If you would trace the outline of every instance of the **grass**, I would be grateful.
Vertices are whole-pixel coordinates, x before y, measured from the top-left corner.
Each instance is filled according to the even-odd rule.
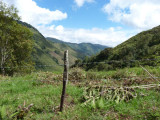
[[[150,89],[136,89],[137,97],[127,102],[123,101],[118,104],[114,101],[103,99],[104,102],[96,101],[96,107],[93,107],[92,104],[83,105],[84,101],[82,100],[84,87],[86,87],[90,84],[84,84],[85,86],[80,87],[75,83],[69,82],[67,87],[64,110],[61,114],[59,111],[59,107],[62,87],[62,74],[58,74],[47,72],[40,72],[36,73],[33,73],[29,75],[22,76],[6,77],[0,77],[0,119],[4,120],[13,119],[15,120],[19,117],[23,116],[25,120],[50,120],[54,119],[55,120],[76,120],[74,119],[82,120],[80,119],[87,120],[113,120],[118,119],[123,120],[127,119],[136,120],[142,119],[151,120],[160,120],[160,92],[160,88]],[[141,68],[131,68],[129,69],[124,69],[116,71],[100,72],[86,72],[82,71],[84,75],[83,77],[88,74],[93,74],[92,77],[96,77],[98,80],[97,76],[103,79],[105,77],[109,76],[109,78],[114,76],[116,74],[120,74],[117,72],[123,73],[127,76],[133,74],[137,76],[141,76],[145,74]],[[148,67],[147,69],[156,76],[158,76],[159,69],[157,68]],[[27,113],[22,113],[23,109],[27,107],[32,104],[34,105],[29,109]],[[119,82],[115,83],[119,85]],[[124,73],[127,72],[128,74]]]
[[[160,109],[158,107],[160,104],[158,101],[160,100],[160,96],[159,93],[153,90],[149,91],[147,90],[142,92],[145,93],[147,92],[147,96],[143,97],[139,96],[138,98],[132,100],[127,103],[123,102],[122,103],[115,106],[114,105],[114,110],[117,111],[118,111],[119,115],[129,117],[131,119],[145,119],[149,120],[149,119],[151,120],[156,119],[160,119]]]
[[[96,74],[100,76],[106,76],[111,77],[118,72],[120,72],[126,75],[127,76],[136,75],[134,76],[144,75],[148,75],[142,68],[138,67],[135,67],[131,68],[126,68],[114,70],[108,71],[102,71],[98,72],[90,71],[92,73]],[[150,73],[155,75],[158,76],[159,76],[160,71],[160,67],[159,66],[155,67],[149,66],[145,66],[145,67]]]

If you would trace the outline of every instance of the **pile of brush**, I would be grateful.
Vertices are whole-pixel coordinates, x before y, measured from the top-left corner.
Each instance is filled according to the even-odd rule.
[[[95,86],[91,87],[85,87],[83,94],[83,98],[82,99],[84,103],[83,105],[87,105],[90,104],[93,108],[97,107],[95,106],[102,107],[105,101],[115,101],[117,104],[121,102],[121,101],[125,101],[126,102],[132,99],[137,97],[137,95],[134,89],[134,88],[118,87],[108,87],[98,86]]]

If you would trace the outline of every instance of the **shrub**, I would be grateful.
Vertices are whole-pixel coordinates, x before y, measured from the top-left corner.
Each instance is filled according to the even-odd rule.
[[[79,82],[84,80],[86,78],[85,71],[80,68],[72,68],[69,73],[69,80],[73,81],[72,80],[76,81],[80,81]]]

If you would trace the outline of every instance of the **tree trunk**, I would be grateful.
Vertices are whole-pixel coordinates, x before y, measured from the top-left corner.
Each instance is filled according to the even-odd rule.
[[[5,57],[4,53],[4,49],[2,47],[1,52],[1,64],[0,68],[1,66],[1,70],[3,77],[5,75],[4,62],[5,58],[3,57]]]
[[[1,64],[0,68],[1,66],[1,70],[3,77],[5,74],[5,64],[8,57],[9,50],[8,52],[7,50],[8,40],[5,40],[7,41],[3,44],[5,45],[2,45],[1,50]]]

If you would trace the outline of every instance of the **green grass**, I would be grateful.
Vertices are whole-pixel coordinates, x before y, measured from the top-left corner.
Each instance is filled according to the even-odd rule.
[[[8,81],[1,81],[0,84],[0,104],[1,108],[2,106],[7,110],[6,112],[8,116],[11,116],[17,109],[19,105],[23,105],[23,104],[25,100],[26,106],[34,103],[34,106],[32,107],[30,112],[34,114],[33,119],[36,118],[34,119],[42,118],[40,117],[45,116],[46,119],[50,119],[51,116],[52,118],[54,114],[53,109],[60,105],[60,98],[62,86],[61,84],[59,85],[53,85],[43,84],[39,81],[37,81],[35,80],[35,76],[30,76],[28,75],[24,77],[14,77],[12,78]],[[76,100],[80,97],[82,90],[79,88],[78,88],[68,85],[67,90],[68,99],[66,100],[70,100],[69,103],[72,100],[77,101],[79,100]],[[71,95],[73,97],[69,98]]]
[[[14,114],[20,111],[19,106],[23,107],[25,101],[25,107],[29,106],[30,104],[34,104],[29,111],[25,116],[25,120],[52,120],[50,119],[59,120],[75,120],[73,119],[84,120],[113,120],[118,119],[122,120],[126,119],[137,120],[141,119],[152,120],[156,120],[160,119],[160,107],[159,109],[160,103],[160,88],[150,90],[150,89],[146,90],[142,90],[136,89],[136,94],[137,92],[138,97],[131,100],[127,102],[123,101],[118,104],[116,102],[103,99],[103,104],[99,105],[97,100],[95,109],[91,104],[83,105],[84,101],[82,101],[83,91],[83,87],[79,87],[71,82],[68,83],[67,88],[65,102],[64,110],[61,114],[59,111],[60,100],[62,87],[62,83],[55,73],[43,72],[33,73],[32,74],[23,76],[5,77],[0,76],[0,119],[5,120],[11,119],[11,116],[15,116],[15,120],[17,116],[20,116],[20,114]],[[123,69],[119,71],[126,71],[130,73],[134,73],[136,75],[142,75],[141,68],[133,68],[129,69]],[[104,76],[109,75],[111,76],[118,71],[111,71],[106,73],[102,72],[95,73],[100,76]],[[158,68],[146,68],[152,73],[158,76]],[[47,81],[52,81],[53,83],[41,82],[40,80]],[[86,88],[88,85],[86,83]],[[88,73],[83,73],[86,74]]]
[[[96,76],[100,78],[113,78],[117,76],[115,75],[117,75],[122,78],[122,77],[137,76],[143,76],[150,77],[146,71],[140,67],[134,67],[132,68],[126,68],[114,70],[108,71],[102,71],[96,72],[98,71],[91,71],[93,70],[86,72],[89,73],[94,74]],[[145,66],[145,67],[152,75],[156,77],[160,77],[160,68],[159,66],[155,67],[149,66]]]
[[[118,114],[122,116],[127,116],[131,118],[132,119],[145,119],[149,120],[149,119],[151,120],[156,119],[160,119],[160,110],[158,106],[160,105],[160,103],[158,101],[160,100],[160,96],[158,92],[154,91],[155,90],[151,91],[146,90],[144,91],[140,91],[144,93],[148,92],[147,93],[147,96],[144,97],[140,96],[137,98],[132,100],[127,103],[123,102],[121,104],[117,104],[116,106],[114,106],[115,113],[116,112],[120,113]]]

